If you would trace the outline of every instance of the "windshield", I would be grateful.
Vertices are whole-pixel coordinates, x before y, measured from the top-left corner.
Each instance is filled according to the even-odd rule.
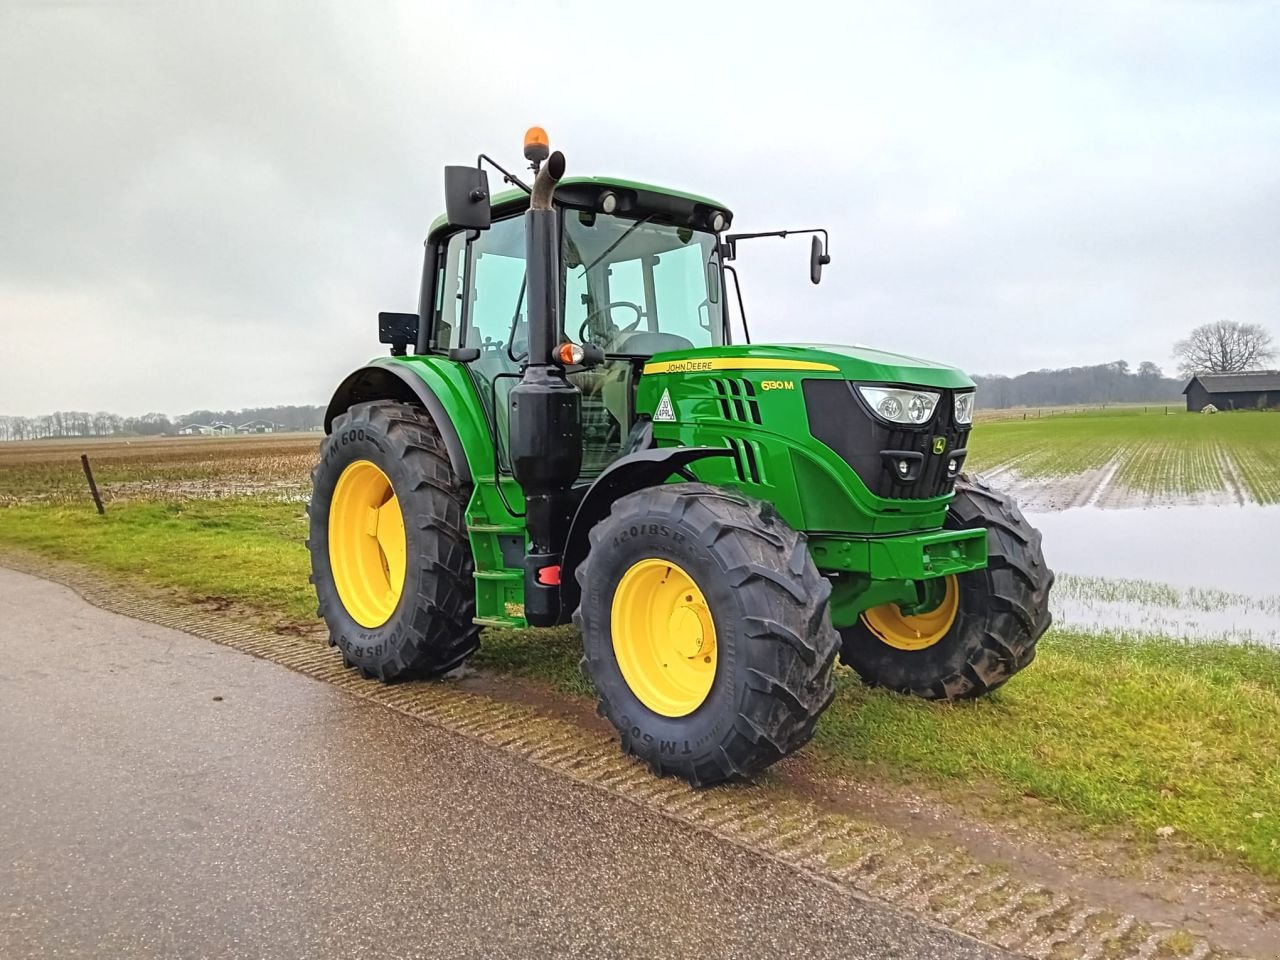
[[[690,228],[659,224],[646,219],[632,220],[603,214],[566,210],[563,230],[565,276],[564,330],[567,337],[601,346],[606,353],[647,356],[657,352],[723,344],[724,325],[719,262],[715,235]]]

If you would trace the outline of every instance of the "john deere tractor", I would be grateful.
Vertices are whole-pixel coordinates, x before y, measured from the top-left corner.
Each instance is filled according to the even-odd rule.
[[[482,154],[475,165],[445,168],[446,213],[428,231],[418,313],[380,313],[380,339],[391,351],[344,379],[328,407],[321,461],[313,473],[309,545],[319,609],[346,664],[387,682],[450,672],[477,650],[483,629],[577,625],[583,638],[582,666],[623,746],[655,770],[701,785],[752,775],[806,743],[832,696],[836,654],[867,683],[930,699],[985,695],[1028,664],[1050,620],[1047,602],[1053,577],[1042,556],[1040,537],[1010,499],[963,473],[974,408],[974,383],[955,368],[865,347],[751,343],[733,266],[738,244],[759,237],[810,234],[810,279],[817,284],[829,257],[825,230],[730,234],[732,212],[717,200],[652,185],[603,177],[564,178],[564,158],[534,127],[525,140],[531,184]],[[491,197],[489,169],[513,188]]]

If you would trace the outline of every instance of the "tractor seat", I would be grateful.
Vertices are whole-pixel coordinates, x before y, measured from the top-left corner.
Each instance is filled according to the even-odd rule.
[[[608,353],[649,356],[656,353],[688,349],[693,348],[693,343],[686,338],[672,333],[647,331],[632,331],[618,336],[609,347]]]

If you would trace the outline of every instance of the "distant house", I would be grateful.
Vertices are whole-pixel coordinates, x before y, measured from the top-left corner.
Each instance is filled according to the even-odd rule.
[[[211,432],[215,435],[228,435],[236,433],[236,429],[233,425],[222,422],[218,422],[211,425]]]
[[[1191,412],[1199,412],[1211,403],[1220,410],[1247,409],[1265,409],[1280,406],[1280,371],[1247,371],[1236,373],[1214,374],[1199,374],[1192,377],[1182,392],[1186,395],[1186,409]]]
[[[188,424],[179,429],[178,434],[182,436],[201,435],[207,436],[212,435],[216,432],[213,426],[201,424]]]
[[[238,426],[235,430],[240,433],[273,433],[278,426],[273,422],[261,419],[255,419],[247,422]]]

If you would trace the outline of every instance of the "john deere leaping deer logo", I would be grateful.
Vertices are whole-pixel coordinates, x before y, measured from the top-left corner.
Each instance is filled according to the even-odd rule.
[[[932,450],[935,455],[940,455],[944,453],[946,449],[946,438],[941,436],[933,437]]]

